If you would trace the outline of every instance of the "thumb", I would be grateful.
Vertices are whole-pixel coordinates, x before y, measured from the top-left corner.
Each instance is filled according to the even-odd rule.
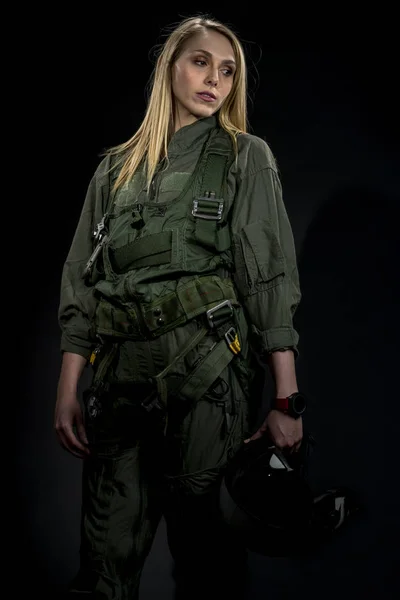
[[[262,437],[263,433],[263,432],[260,428],[258,431],[249,438],[248,437],[245,441],[244,439],[244,443],[248,443],[248,442],[256,440]]]
[[[268,428],[267,418],[258,429],[251,437],[243,441],[246,443],[256,440],[260,438],[267,432]]]

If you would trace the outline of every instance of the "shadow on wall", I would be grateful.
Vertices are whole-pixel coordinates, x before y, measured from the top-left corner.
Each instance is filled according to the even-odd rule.
[[[395,514],[394,500],[390,494],[394,481],[390,474],[396,467],[399,409],[397,370],[399,328],[398,324],[399,290],[398,283],[399,237],[394,200],[376,190],[357,188],[348,188],[337,191],[316,215],[307,232],[298,260],[302,293],[302,301],[295,316],[295,326],[300,336],[298,371],[299,386],[310,396],[311,406],[305,422],[316,438],[317,444],[311,463],[311,482],[316,481],[320,487],[343,484],[352,486],[373,502],[384,503],[388,514]]]

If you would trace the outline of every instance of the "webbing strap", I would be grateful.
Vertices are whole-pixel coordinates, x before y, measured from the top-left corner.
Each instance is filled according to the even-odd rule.
[[[201,398],[225,368],[235,356],[228,346],[226,340],[221,340],[188,376],[183,385],[179,390],[179,394],[190,399],[192,401],[196,401]]]
[[[239,305],[233,286],[227,283],[215,276],[206,276],[204,277],[195,277],[185,284],[180,286],[172,293],[164,297],[148,306],[143,305],[143,314],[145,322],[148,328],[153,335],[159,335],[202,314],[211,307],[218,303],[228,299],[232,301],[233,306]]]
[[[229,157],[229,155],[215,153],[211,151],[207,154],[203,175],[202,184],[204,192],[209,191],[214,191],[217,196],[221,195],[223,185],[225,178],[225,171]]]
[[[154,377],[155,381],[156,381],[157,389],[161,402],[165,405],[167,404],[168,389],[165,381],[165,377],[177,363],[183,359],[201,340],[207,333],[208,329],[203,326],[196,334],[183,348],[170,364],[161,372]]]
[[[115,356],[118,349],[119,343],[113,343],[109,349],[105,354],[102,359],[94,375],[92,386],[95,388],[102,385],[105,378]]]
[[[118,273],[123,273],[131,269],[147,266],[151,266],[170,263],[171,262],[172,242],[172,230],[150,235],[116,249],[110,249],[110,259],[112,260],[114,270]]]
[[[206,246],[215,247],[220,251],[227,249],[230,243],[230,239],[227,226],[222,228],[223,234],[217,240],[217,231],[219,223],[223,217],[224,204],[223,195],[225,182],[228,168],[230,161],[230,153],[224,148],[221,154],[211,150],[206,155],[205,163],[203,169],[203,176],[201,182],[200,195],[195,198],[195,210],[192,212],[196,219],[195,236],[198,242]]]

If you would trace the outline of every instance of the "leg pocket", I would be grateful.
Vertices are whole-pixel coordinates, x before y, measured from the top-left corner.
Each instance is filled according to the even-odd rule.
[[[228,366],[202,399],[196,402],[187,415],[180,419],[177,411],[171,410],[166,439],[168,456],[166,463],[167,476],[185,479],[188,484],[192,479],[192,487],[205,489],[217,478],[221,470],[226,464],[232,454],[238,450],[244,439],[247,432],[248,403],[245,399],[232,367]]]

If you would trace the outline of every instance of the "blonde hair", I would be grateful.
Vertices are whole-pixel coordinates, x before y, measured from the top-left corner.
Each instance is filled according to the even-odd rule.
[[[211,29],[225,36],[232,43],[236,65],[232,88],[228,96],[218,111],[219,125],[229,133],[237,152],[237,134],[247,132],[247,76],[244,52],[239,39],[229,27],[209,17],[196,16],[186,18],[172,31],[162,47],[150,82],[151,90],[145,115],[140,127],[128,141],[111,148],[105,153],[117,157],[114,167],[122,166],[114,185],[115,190],[131,179],[141,163],[145,162],[147,184],[150,185],[158,164],[162,158],[168,159],[167,150],[173,123],[173,106],[171,68],[181,54],[183,43],[193,35],[205,29]]]

